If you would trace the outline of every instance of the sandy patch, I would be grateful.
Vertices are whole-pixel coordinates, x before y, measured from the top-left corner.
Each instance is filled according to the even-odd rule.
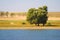
[[[49,17],[48,20],[60,20],[60,18],[58,17]]]
[[[26,20],[26,16],[20,16],[16,17],[7,17],[9,18],[5,17],[0,17],[0,20]],[[48,20],[60,20],[60,17],[48,17]]]
[[[26,16],[20,16],[16,17],[7,17],[9,18],[5,17],[0,17],[0,20],[26,20]]]
[[[6,29],[4,30],[9,29],[7,30],[11,29],[9,30],[14,29],[25,29],[25,30],[29,29],[27,30],[32,29],[60,29],[60,27],[0,27],[0,29],[3,29],[1,30]]]

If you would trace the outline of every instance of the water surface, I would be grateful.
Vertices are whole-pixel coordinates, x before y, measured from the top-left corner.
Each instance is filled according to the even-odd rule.
[[[0,40],[60,40],[60,30],[0,30]]]

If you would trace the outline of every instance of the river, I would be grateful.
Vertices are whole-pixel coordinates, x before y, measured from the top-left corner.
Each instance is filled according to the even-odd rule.
[[[45,29],[47,30],[0,30],[0,40],[60,40],[60,30],[55,30],[57,29],[53,30],[49,30]]]

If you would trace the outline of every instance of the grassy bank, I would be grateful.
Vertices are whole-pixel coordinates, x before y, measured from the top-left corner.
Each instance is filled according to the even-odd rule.
[[[0,27],[37,27],[33,24],[29,24],[26,20],[0,20]],[[46,23],[45,27],[60,27],[60,20],[48,20],[47,25]],[[39,27],[43,27],[41,23]]]

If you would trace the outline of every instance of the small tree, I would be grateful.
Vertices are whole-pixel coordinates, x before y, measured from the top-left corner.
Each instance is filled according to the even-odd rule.
[[[44,7],[39,7],[38,9],[32,8],[28,10],[27,19],[27,20],[29,23],[37,25],[37,23],[39,27],[39,23],[40,25],[42,22],[43,26],[46,24],[48,16],[47,18],[47,6],[42,6]]]
[[[12,13],[10,14],[12,18],[15,14],[13,13]]]
[[[5,15],[4,12],[1,12],[0,15],[2,17]]]
[[[8,18],[9,12],[6,12],[5,16],[6,15]]]

